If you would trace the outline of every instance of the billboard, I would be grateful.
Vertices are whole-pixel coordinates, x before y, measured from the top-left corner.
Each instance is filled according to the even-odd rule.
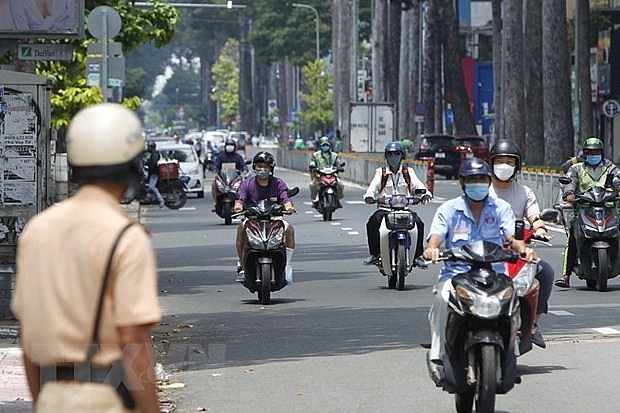
[[[0,0],[0,38],[79,38],[84,36],[84,0]]]

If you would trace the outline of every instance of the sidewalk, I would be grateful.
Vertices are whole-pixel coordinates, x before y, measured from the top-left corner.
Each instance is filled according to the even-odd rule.
[[[0,413],[29,413],[33,411],[30,392],[28,388],[25,372],[23,365],[21,348],[19,346],[18,333],[18,329],[13,326],[0,326]]]

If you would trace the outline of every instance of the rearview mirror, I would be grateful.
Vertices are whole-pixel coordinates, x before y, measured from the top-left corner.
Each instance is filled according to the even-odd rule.
[[[426,189],[417,188],[415,189],[414,190],[414,195],[421,196],[422,196],[427,193]]]
[[[547,208],[542,210],[540,214],[540,218],[544,221],[549,222],[556,222],[558,217],[559,212],[555,209]]]
[[[559,182],[564,185],[569,184],[572,182],[571,178],[570,178],[567,176],[562,176],[559,178]]]
[[[292,187],[294,188],[289,188],[287,191],[289,197],[293,197],[299,193],[299,187]]]

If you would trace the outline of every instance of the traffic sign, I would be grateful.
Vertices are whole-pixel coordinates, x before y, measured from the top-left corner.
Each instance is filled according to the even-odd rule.
[[[121,18],[118,12],[110,6],[98,6],[89,13],[88,20],[88,31],[96,38],[100,40],[105,40],[113,38],[120,32],[121,26]]]
[[[604,102],[601,109],[604,116],[611,118],[613,118],[620,114],[620,104],[617,100],[611,99],[609,99]]]

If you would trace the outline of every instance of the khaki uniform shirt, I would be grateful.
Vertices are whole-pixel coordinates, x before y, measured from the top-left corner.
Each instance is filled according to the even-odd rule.
[[[119,202],[106,192],[92,185],[86,185],[73,197],[49,208],[31,219],[27,224],[18,244],[16,285],[11,307],[20,322],[23,350],[35,364],[74,363],[85,360],[94,325],[94,320],[105,268],[114,240],[119,232],[130,220],[120,209]],[[111,276],[105,296],[99,332],[100,349],[94,358],[93,364],[104,366],[122,358],[117,327],[156,324],[161,319],[157,298],[157,269],[154,251],[148,235],[140,225],[133,225],[124,234],[119,243],[112,263]]]

